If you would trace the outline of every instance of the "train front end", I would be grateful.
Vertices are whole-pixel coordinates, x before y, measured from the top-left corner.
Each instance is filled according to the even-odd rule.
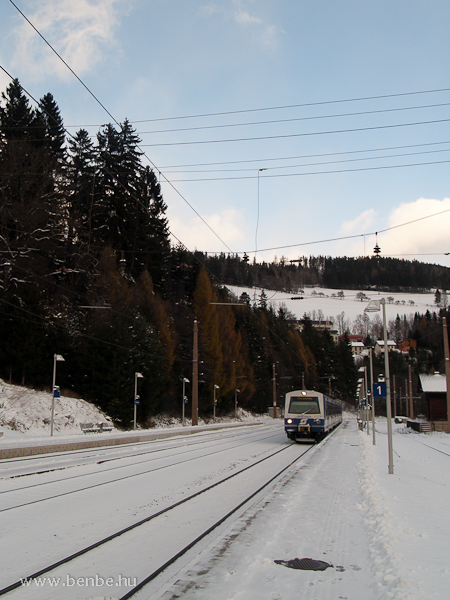
[[[323,403],[323,395],[315,391],[301,390],[287,393],[285,401],[285,417],[284,421],[285,429],[288,438],[295,441],[315,442],[324,434],[325,428],[325,419]]]

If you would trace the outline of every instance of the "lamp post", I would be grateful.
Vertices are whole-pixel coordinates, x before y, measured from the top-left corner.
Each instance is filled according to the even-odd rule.
[[[237,409],[238,403],[237,398],[237,394],[240,393],[240,390],[236,388],[235,391],[235,417],[237,420]]]
[[[137,381],[139,378],[143,378],[142,374],[138,372],[135,372],[135,376],[134,399],[134,422],[133,429],[136,430],[137,407],[138,404],[140,399],[137,393]]]
[[[382,306],[383,318],[384,350],[385,373],[386,391],[386,405],[387,421],[388,443],[388,473],[393,475],[393,455],[392,432],[391,398],[390,389],[389,359],[388,352],[386,318],[385,299],[383,298],[380,300],[374,300],[370,301],[364,312],[379,312]]]
[[[53,436],[54,420],[54,412],[55,398],[55,394],[56,388],[55,390],[56,374],[56,363],[59,362],[64,362],[65,360],[62,356],[58,354],[54,354],[53,373],[52,394],[51,417],[51,436]]]
[[[373,445],[377,444],[376,443],[375,426],[375,400],[373,394],[373,353],[372,355],[373,348],[369,347],[370,370],[370,386],[371,392],[370,390],[372,409],[372,423],[373,441]]]
[[[220,387],[218,385],[214,384],[214,390],[213,407],[213,417],[215,421],[216,415],[216,390],[220,389]]]
[[[182,406],[182,423],[184,426],[185,422],[185,405],[187,402],[187,398],[185,394],[185,385],[186,383],[190,383],[190,380],[184,377],[182,381],[183,385],[183,389]]]

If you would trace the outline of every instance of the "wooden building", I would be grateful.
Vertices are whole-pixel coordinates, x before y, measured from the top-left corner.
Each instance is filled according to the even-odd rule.
[[[447,431],[447,403],[446,394],[447,388],[445,375],[435,373],[432,375],[419,375],[421,387],[426,399],[427,413],[427,418],[433,423],[435,431]]]

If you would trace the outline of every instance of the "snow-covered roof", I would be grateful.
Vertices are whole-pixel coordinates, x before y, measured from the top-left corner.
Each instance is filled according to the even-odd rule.
[[[396,344],[395,342],[391,340],[387,340],[387,345],[390,346],[396,346]],[[376,343],[381,347],[385,346],[384,345],[384,340],[377,340],[377,342]]]
[[[352,347],[364,347],[364,343],[360,341],[352,341],[351,344]]]
[[[442,393],[446,393],[447,389],[446,383],[446,379],[445,375],[434,373],[436,374],[430,375],[423,374],[419,375],[421,385],[423,392],[428,393],[435,392]]]

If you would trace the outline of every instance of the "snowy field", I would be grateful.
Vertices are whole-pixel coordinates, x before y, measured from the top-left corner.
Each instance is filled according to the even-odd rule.
[[[435,298],[434,292],[421,294],[413,293],[388,293],[384,294],[368,290],[362,290],[369,300],[365,301],[356,300],[357,290],[340,290],[315,287],[308,287],[303,289],[303,293],[295,294],[264,290],[268,300],[276,310],[282,303],[300,320],[305,313],[316,313],[312,320],[319,319],[317,312],[322,311],[323,318],[335,318],[343,312],[346,318],[353,322],[358,315],[362,315],[369,301],[378,299],[392,297],[392,304],[386,303],[386,317],[388,321],[396,318],[397,314],[401,317],[419,312],[423,314],[428,310],[432,312],[439,310],[434,302]],[[261,292],[261,288],[246,288],[234,286],[225,286],[238,297],[245,291],[252,300],[258,301]],[[344,291],[344,297],[341,299],[336,296],[339,291]],[[304,300],[291,300],[296,296],[302,296]],[[372,318],[375,313],[382,316],[381,312],[368,314]]]

